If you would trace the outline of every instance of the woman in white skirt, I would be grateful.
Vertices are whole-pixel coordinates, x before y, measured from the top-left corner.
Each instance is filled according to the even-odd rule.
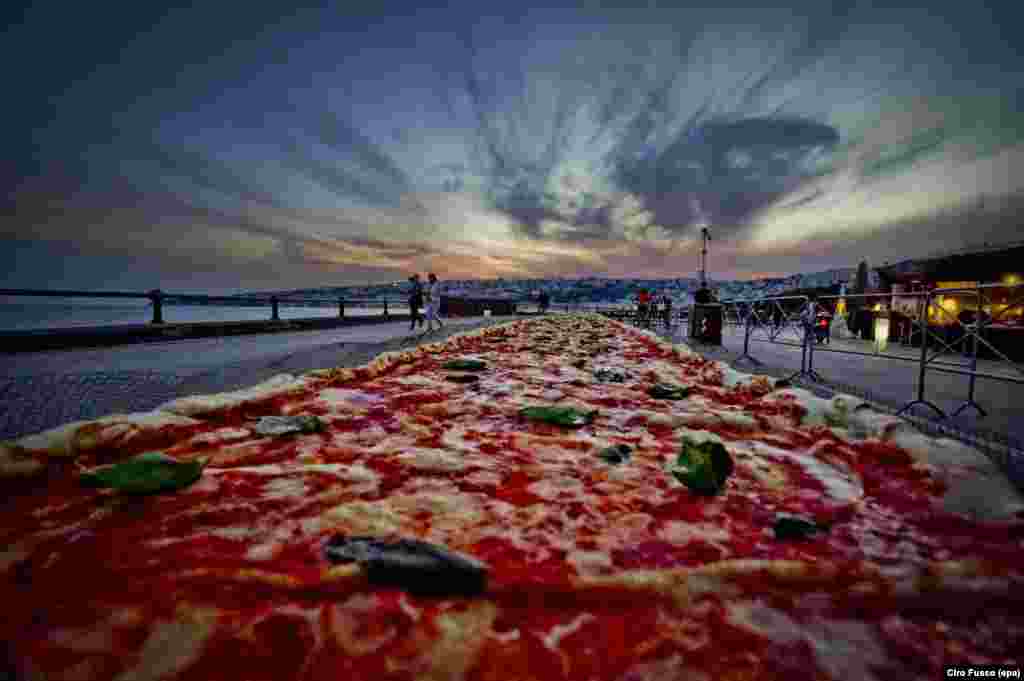
[[[436,329],[440,330],[444,325],[440,318],[439,313],[441,294],[441,289],[439,281],[434,273],[428,273],[427,299],[425,309],[428,331],[433,330],[433,322],[436,321],[438,325]]]

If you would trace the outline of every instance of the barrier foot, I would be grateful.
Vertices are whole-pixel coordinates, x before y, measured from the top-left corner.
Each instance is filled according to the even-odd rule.
[[[912,407],[918,404],[922,404],[929,407],[937,413],[943,419],[947,418],[945,414],[941,409],[931,402],[926,400],[920,399],[922,400],[915,400],[910,402],[900,409],[896,414],[898,416]]]
[[[748,361],[756,366],[762,366],[765,364],[748,354],[743,354],[734,361],[738,362],[743,361]]]
[[[814,370],[812,369],[806,372],[805,371],[806,376],[812,380],[820,383],[824,381],[823,377]]]
[[[780,380],[783,380],[791,383],[794,379],[801,376],[806,373],[801,369],[788,376]]]
[[[823,378],[813,370],[806,371],[802,369],[795,372],[791,375],[781,380],[792,381],[795,379],[803,377],[819,383],[825,382]]]
[[[958,416],[965,408],[972,407],[977,411],[980,417],[984,417],[987,416],[987,412],[977,403],[973,399],[967,401],[958,407],[956,411],[953,412],[952,417]]]

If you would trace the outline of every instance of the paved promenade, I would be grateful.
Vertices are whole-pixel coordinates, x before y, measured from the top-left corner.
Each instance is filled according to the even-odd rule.
[[[441,340],[457,332],[514,319],[494,317],[445,320],[445,328],[421,338],[410,334],[407,321],[324,330],[180,340],[96,349],[83,349],[0,355],[0,440],[31,434],[75,420],[92,419],[110,414],[146,411],[179,396],[221,392],[249,386],[281,373],[299,373],[337,366],[360,366],[380,353]]]

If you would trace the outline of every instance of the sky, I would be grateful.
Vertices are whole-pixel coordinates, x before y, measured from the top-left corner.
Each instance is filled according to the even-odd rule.
[[[972,244],[1024,239],[1024,53],[1013,29],[1024,21],[1019,3],[948,2],[896,7],[889,3],[801,1],[784,5],[597,3],[562,5],[478,1],[464,4],[211,2],[176,7],[141,1],[134,3],[42,2],[0,10],[0,57],[8,67],[0,155],[0,287],[229,292],[388,282],[431,270],[443,278],[695,277],[703,226],[711,233],[708,267],[713,279],[747,279],[889,262]]]

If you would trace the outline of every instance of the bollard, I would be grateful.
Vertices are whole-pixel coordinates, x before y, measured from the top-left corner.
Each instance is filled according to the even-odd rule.
[[[338,299],[338,314],[339,318],[344,318],[345,314],[344,303],[344,299]]]
[[[163,324],[164,322],[162,314],[162,303],[163,293],[158,289],[149,292],[149,296],[152,302],[153,308],[153,317],[151,321],[152,324]]]
[[[277,296],[272,296],[271,299],[272,310],[272,314],[271,321],[280,321],[279,312],[279,305]]]

